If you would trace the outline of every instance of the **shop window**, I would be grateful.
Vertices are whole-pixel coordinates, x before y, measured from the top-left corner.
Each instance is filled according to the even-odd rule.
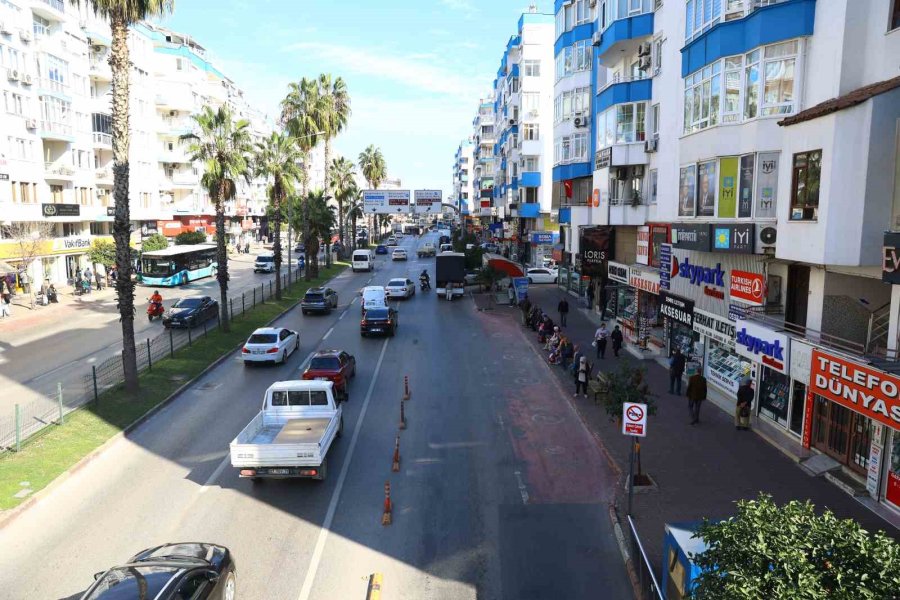
[[[758,399],[759,412],[782,425],[787,425],[789,391],[789,377],[770,368],[763,367]]]
[[[742,380],[751,374],[751,362],[735,353],[733,347],[719,342],[715,340],[709,339],[709,346],[705,363],[705,375],[708,381],[732,394],[736,394]]]
[[[93,235],[106,235],[106,227],[104,223],[90,223],[90,233]]]
[[[814,150],[793,155],[791,198],[791,207],[790,220],[817,220],[818,212],[822,154],[822,150]]]

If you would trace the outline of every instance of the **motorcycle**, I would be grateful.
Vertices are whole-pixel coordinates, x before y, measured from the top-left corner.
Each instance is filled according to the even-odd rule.
[[[428,279],[423,277],[420,277],[420,290],[423,292],[427,291],[431,289],[430,283]]]
[[[148,321],[152,322],[155,317],[162,318],[165,311],[163,304],[161,303],[150,302],[147,309],[147,313]]]

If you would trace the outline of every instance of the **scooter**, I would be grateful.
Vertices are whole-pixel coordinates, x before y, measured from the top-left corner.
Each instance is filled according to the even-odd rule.
[[[147,313],[148,321],[152,322],[155,317],[162,319],[163,315],[165,311],[164,307],[162,303],[158,303],[150,302],[147,309]]]
[[[429,280],[423,277],[420,277],[420,289],[423,293],[431,289],[430,283]]]

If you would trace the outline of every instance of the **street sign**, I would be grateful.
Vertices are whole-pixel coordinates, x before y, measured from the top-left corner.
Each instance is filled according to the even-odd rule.
[[[633,436],[646,436],[647,412],[647,405],[639,403],[631,403],[625,402],[623,407],[622,434]]]

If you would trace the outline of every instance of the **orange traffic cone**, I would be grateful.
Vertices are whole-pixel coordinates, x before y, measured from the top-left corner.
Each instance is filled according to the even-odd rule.
[[[401,400],[400,411],[400,416],[399,429],[405,430],[407,425],[405,415],[404,405]]]
[[[400,435],[396,436],[395,447],[393,457],[392,468],[392,472],[399,472],[400,468],[400,455],[399,451],[400,439]]]
[[[404,376],[404,387],[403,400],[409,400],[411,396],[409,386],[409,380],[408,376]]]
[[[382,519],[382,525],[385,526],[392,524],[392,507],[390,495],[390,483],[386,481],[384,488],[385,494],[384,507]]]

